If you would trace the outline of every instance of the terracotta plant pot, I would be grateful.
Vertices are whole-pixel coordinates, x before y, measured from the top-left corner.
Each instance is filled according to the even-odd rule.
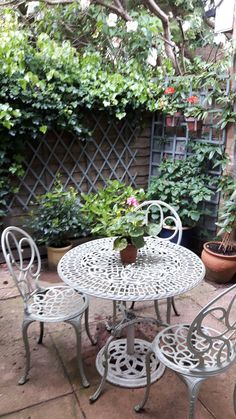
[[[201,256],[201,258],[206,268],[206,278],[215,282],[220,283],[226,283],[230,281],[236,272],[236,248],[235,251],[235,255],[227,255],[216,253],[210,248],[213,246],[220,246],[221,242],[206,242],[204,246]]]
[[[135,263],[137,256],[137,249],[134,245],[130,244],[128,244],[126,248],[120,251],[120,255],[122,263],[124,264]]]
[[[188,117],[190,118],[185,118],[185,122],[186,121],[188,126],[188,130],[191,132],[196,132],[202,129],[202,124],[203,124],[202,120],[198,120],[192,117]]]
[[[62,248],[48,247],[47,248],[48,266],[49,269],[52,270],[56,270],[58,263],[60,260],[64,255],[64,254],[72,248],[72,244],[70,244],[67,246]]]
[[[174,127],[179,125],[180,124],[181,114],[180,112],[177,112],[173,115],[166,115],[165,120],[165,126],[168,127]]]

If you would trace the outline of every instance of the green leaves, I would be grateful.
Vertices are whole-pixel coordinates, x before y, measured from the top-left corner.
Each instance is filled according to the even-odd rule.
[[[27,225],[29,227],[35,232],[39,243],[44,243],[48,246],[61,247],[67,242],[69,238],[78,237],[82,232],[84,228],[80,211],[80,207],[81,205],[77,191],[72,187],[65,190],[61,182],[59,176],[53,186],[51,191],[37,197],[33,209],[30,213],[29,219]]]
[[[203,204],[211,199],[215,189],[220,186],[219,179],[213,176],[207,175],[208,171],[217,166],[224,164],[227,159],[221,148],[217,146],[198,142],[190,145],[188,151],[192,153],[186,160],[176,160],[168,159],[160,164],[158,177],[153,178],[148,190],[147,195],[148,199],[159,199],[167,202],[175,208],[179,215],[184,226],[193,226],[198,222],[201,216],[206,215],[206,211]]]

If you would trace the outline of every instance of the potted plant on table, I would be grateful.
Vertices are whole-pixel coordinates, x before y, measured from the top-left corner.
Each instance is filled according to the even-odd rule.
[[[131,197],[135,198],[138,202],[142,202],[145,198],[145,193],[143,189],[135,189],[131,186],[117,180],[109,180],[106,186],[98,188],[97,192],[88,194],[82,193],[81,195],[83,202],[81,209],[81,212],[86,223],[86,226],[90,231],[94,235],[107,237],[108,235],[107,230],[114,221],[115,220],[129,212],[132,205],[132,201],[128,201],[131,204],[127,204],[127,200]]]
[[[120,251],[121,261],[124,263],[133,263],[136,261],[137,253],[138,249],[142,248],[145,244],[144,236],[149,235],[156,235],[160,232],[160,227],[153,223],[148,223],[148,225],[145,224],[145,212],[140,210],[135,211],[135,208],[138,204],[134,197],[128,198],[128,203],[133,201],[133,210],[132,210],[124,215],[113,220],[112,224],[108,228],[107,232],[109,236],[116,236],[114,240],[113,249]]]
[[[70,239],[80,236],[83,231],[83,225],[80,210],[80,202],[77,191],[72,186],[65,190],[58,176],[51,191],[36,197],[35,206],[30,213],[27,225],[34,233],[39,244],[45,244],[47,248],[48,264],[50,269],[55,269],[60,259],[72,246]]]
[[[216,224],[219,228],[217,236],[223,239],[220,241],[215,241],[205,242],[201,257],[205,265],[207,278],[219,283],[225,283],[230,281],[236,272],[236,243],[235,239],[236,217],[236,183],[232,178],[229,182],[224,194],[224,201],[220,213],[219,219]]]

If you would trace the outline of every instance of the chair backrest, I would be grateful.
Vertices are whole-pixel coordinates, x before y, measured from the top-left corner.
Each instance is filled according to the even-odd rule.
[[[168,228],[169,233],[167,237],[161,237],[165,240],[172,240],[179,244],[180,244],[182,237],[182,223],[178,214],[174,208],[170,205],[160,200],[148,200],[150,201],[145,201],[136,207],[136,210],[142,209],[143,211],[145,208],[145,222],[146,226],[149,222],[154,222],[158,224],[160,228],[158,235],[158,237],[163,229]]]
[[[235,313],[236,299],[236,283],[232,286],[224,291],[205,306],[199,313],[190,325],[187,338],[187,344],[191,352],[193,353],[196,360],[197,369],[207,370],[216,365],[220,368],[224,367],[224,364],[228,364],[235,356],[236,344],[236,317]],[[221,330],[215,329],[215,327],[209,328],[209,326],[212,322],[213,316],[220,321],[222,325]]]
[[[13,278],[26,305],[28,299],[33,292],[38,289],[38,280],[41,269],[41,258],[37,246],[29,234],[22,229],[14,226],[8,226],[3,232],[1,238],[1,244],[4,257],[11,275]]]

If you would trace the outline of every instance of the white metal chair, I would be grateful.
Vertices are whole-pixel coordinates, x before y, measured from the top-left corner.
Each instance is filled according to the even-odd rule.
[[[174,240],[177,244],[181,244],[182,234],[182,223],[177,213],[173,207],[166,203],[160,200],[148,200],[150,201],[145,201],[135,208],[138,210],[145,210],[145,223],[146,225],[150,222],[159,224],[159,231],[158,236],[164,231],[162,230],[170,225],[171,229],[168,230],[168,237],[161,237],[165,240]],[[170,323],[171,307],[172,306],[176,315],[179,315],[175,306],[174,298],[167,298],[167,313],[166,317],[168,325]],[[157,299],[154,304],[157,317],[161,322],[161,319]],[[132,303],[131,308],[134,308],[134,303]]]
[[[208,378],[224,372],[235,362],[236,356],[236,319],[234,314],[232,308],[236,303],[236,284],[235,284],[215,298],[202,309],[190,325],[183,324],[168,326],[159,333],[154,340],[146,358],[147,378],[147,385],[145,394],[142,403],[134,408],[139,413],[143,408],[148,398],[150,387],[150,356],[153,352],[164,365],[175,371],[183,380],[187,385],[190,398],[189,405],[189,419],[195,419],[195,410],[197,397],[201,383]],[[222,330],[216,330],[209,325],[209,320],[213,315],[222,322]],[[235,402],[235,414],[236,412],[236,400]]]
[[[30,367],[30,352],[27,331],[30,324],[35,321],[40,321],[40,334],[38,343],[42,343],[44,330],[44,322],[57,322],[64,321],[70,323],[75,329],[77,341],[77,362],[79,371],[83,386],[88,388],[89,384],[86,378],[83,367],[81,355],[81,319],[84,312],[85,314],[85,326],[87,334],[92,344],[96,344],[89,331],[88,322],[88,297],[69,287],[60,285],[46,288],[42,288],[38,282],[40,276],[41,266],[41,258],[37,247],[30,235],[18,227],[10,226],[3,231],[1,239],[2,250],[10,273],[14,280],[24,301],[24,312],[22,328],[23,339],[26,353],[26,365],[24,374],[21,378],[18,383],[23,385],[26,381]]]

